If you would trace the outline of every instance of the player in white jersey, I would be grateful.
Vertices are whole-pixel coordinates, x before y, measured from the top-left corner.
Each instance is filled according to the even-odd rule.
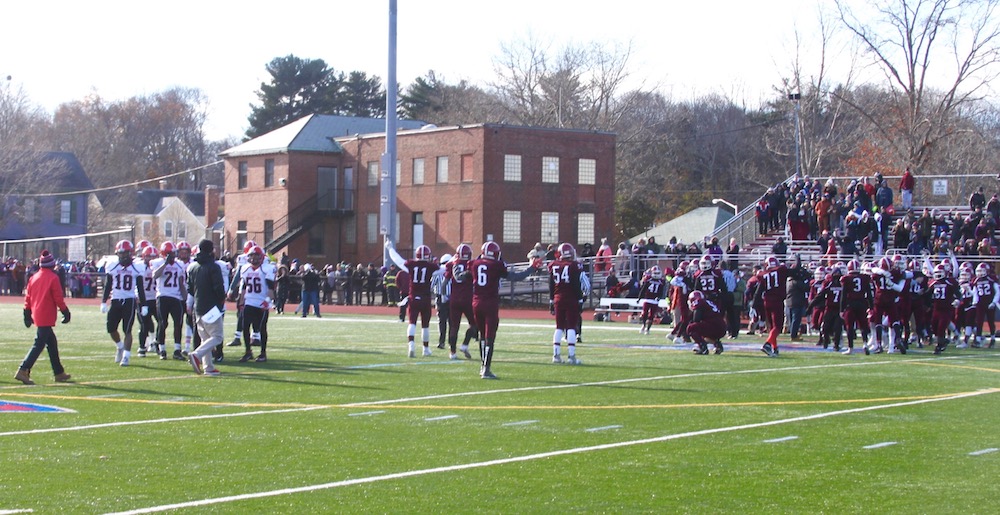
[[[156,330],[155,318],[156,314],[156,291],[152,268],[150,264],[156,254],[156,249],[150,244],[140,250],[140,259],[138,264],[143,272],[143,286],[145,301],[139,308],[146,307],[145,314],[139,316],[139,348],[138,353],[140,357],[145,357],[147,352],[147,342],[153,349],[154,355],[157,351],[155,343],[151,338],[155,338]]]
[[[186,267],[176,259],[176,248],[172,242],[168,241],[161,244],[160,250],[161,258],[152,261],[153,277],[156,282],[156,308],[158,321],[156,342],[159,344],[158,353],[161,360],[167,360],[166,332],[167,326],[172,323],[174,346],[173,359],[184,360],[181,350],[182,331],[187,293],[186,282]]]
[[[260,345],[261,351],[255,362],[267,362],[267,343],[268,339],[267,326],[268,316],[274,292],[275,282],[273,267],[264,267],[266,257],[264,250],[259,247],[254,247],[247,253],[248,263],[239,270],[239,293],[238,305],[242,305],[242,330],[245,335],[249,334],[250,338],[244,338],[245,346],[245,353],[239,362],[245,362],[254,359],[251,346]]]
[[[248,255],[250,251],[259,246],[252,240],[248,240],[243,247],[243,253],[236,257],[236,268],[237,272],[228,292],[229,300],[235,300],[239,298],[239,279],[244,267],[249,265]],[[233,340],[227,346],[233,347],[243,345],[243,305],[237,302],[237,322]]]
[[[115,362],[123,366],[129,366],[132,337],[132,331],[137,309],[137,296],[140,315],[145,315],[147,310],[144,305],[145,297],[143,281],[143,271],[132,260],[133,245],[127,240],[120,240],[116,246],[117,262],[107,264],[105,269],[104,290],[100,311],[107,314],[107,330],[116,346]],[[119,331],[119,324],[124,332],[124,339]],[[107,302],[111,299],[110,308]]]

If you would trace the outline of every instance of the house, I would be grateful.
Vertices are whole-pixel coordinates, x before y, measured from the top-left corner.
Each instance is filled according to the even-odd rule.
[[[485,240],[496,240],[511,261],[519,261],[536,242],[555,243],[566,241],[580,245],[613,233],[614,199],[615,135],[605,132],[487,124],[447,127],[424,126],[417,122],[400,121],[397,139],[397,247],[404,256],[421,243],[430,246],[435,255],[453,252],[459,243],[471,243],[476,250]],[[224,151],[226,208],[223,242],[226,249],[240,248],[248,238],[265,245],[269,252],[284,250],[291,256],[323,261],[376,262],[382,261],[382,239],[379,222],[381,162],[385,147],[384,120],[312,115]]]
[[[3,188],[6,193],[0,211],[0,240],[14,240],[87,234],[88,216],[88,192],[93,186],[75,155],[68,152],[25,153],[21,158],[12,161],[12,171],[4,181]],[[68,240],[54,240],[44,244],[56,256],[66,256]],[[23,258],[40,249],[40,244],[24,251]]]
[[[632,236],[628,241],[632,244],[641,238],[647,240],[651,237],[655,237],[657,243],[662,245],[667,243],[671,238],[676,237],[678,242],[687,244],[696,243],[702,247],[706,237],[711,235],[717,228],[734,216],[732,212],[718,207],[700,207],[692,210],[682,215],[639,234]]]
[[[210,227],[219,219],[219,207],[221,200],[221,188],[211,185],[206,186],[204,190],[178,190],[164,189],[166,181],[160,181],[160,189],[140,189],[134,193],[132,201],[126,204],[127,213],[116,213],[122,224],[132,226],[134,241],[147,240],[157,247],[164,241],[178,242],[186,241],[194,245],[203,238],[211,237]]]

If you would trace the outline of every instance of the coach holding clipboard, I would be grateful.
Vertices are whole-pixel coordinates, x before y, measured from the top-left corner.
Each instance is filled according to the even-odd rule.
[[[196,373],[212,376],[217,376],[221,373],[215,369],[212,359],[212,350],[223,342],[223,317],[225,306],[226,292],[222,269],[215,261],[214,246],[212,240],[202,239],[198,246],[199,252],[187,271],[188,307],[202,342],[200,346],[189,355],[189,360]]]

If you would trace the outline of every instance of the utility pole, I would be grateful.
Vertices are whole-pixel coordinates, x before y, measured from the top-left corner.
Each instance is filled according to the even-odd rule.
[[[396,73],[397,27],[397,0],[389,0],[388,65],[386,87],[386,113],[385,152],[381,155],[380,210],[380,232],[386,240],[390,241],[395,245],[398,235],[398,229],[395,224],[397,204],[396,179],[396,157],[397,153],[396,142],[397,130],[396,107],[397,99],[396,95],[397,81]],[[383,263],[387,267],[392,263],[387,249],[383,249]]]
[[[800,148],[801,144],[800,121],[800,107],[801,93],[789,93],[787,98],[795,103],[795,174],[801,178],[801,155]]]

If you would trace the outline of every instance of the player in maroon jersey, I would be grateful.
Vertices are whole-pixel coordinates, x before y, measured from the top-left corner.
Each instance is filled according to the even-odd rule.
[[[550,309],[556,320],[556,327],[553,337],[553,363],[562,363],[560,350],[562,338],[566,335],[568,357],[566,362],[575,365],[582,363],[576,358],[575,348],[577,337],[577,328],[580,322],[581,314],[581,304],[584,300],[583,276],[584,272],[582,264],[576,260],[576,250],[570,243],[563,243],[558,246],[557,259],[548,264],[549,279]]]
[[[450,283],[449,314],[449,327],[448,340],[451,354],[455,355],[456,351],[459,328],[463,315],[466,319],[468,326],[460,349],[466,359],[472,359],[468,347],[469,343],[478,333],[475,323],[472,307],[472,295],[473,285],[465,273],[468,269],[472,260],[472,246],[463,243],[457,246],[455,255],[452,260],[446,263],[445,278]]]
[[[871,278],[874,288],[874,300],[870,318],[870,322],[874,325],[874,344],[866,347],[866,355],[870,347],[872,352],[879,353],[884,349],[883,342],[887,339],[889,352],[898,349],[901,353],[906,354],[906,342],[902,341],[902,334],[898,304],[899,293],[903,291],[906,277],[893,264],[891,258],[883,257],[871,271]],[[892,331],[887,335],[885,334],[887,330]]]
[[[722,272],[716,266],[710,255],[704,255],[698,262],[698,269],[694,274],[694,289],[702,292],[705,298],[719,306],[722,295],[727,289]]]
[[[903,332],[902,338],[910,345],[915,342],[920,348],[927,337],[926,328],[926,303],[922,295],[927,283],[927,276],[922,272],[914,268],[914,264],[912,260],[907,266],[913,274],[912,278],[906,280],[904,290],[899,297],[899,310]],[[912,333],[910,322],[911,318],[913,320]]]
[[[819,335],[817,346],[822,346],[827,349],[830,343],[829,339],[824,339],[823,332],[821,328],[825,311],[826,303],[814,302],[817,297],[823,289],[826,281],[832,271],[832,266],[829,272],[826,267],[821,265],[816,267],[813,273],[813,278],[810,282],[807,298],[808,304],[806,309],[806,313],[809,329]]]
[[[972,282],[973,294],[973,302],[976,308],[975,321],[976,338],[974,346],[979,347],[983,344],[982,330],[984,319],[988,324],[990,335],[989,348],[993,348],[995,344],[995,319],[997,307],[1000,302],[1000,283],[990,275],[990,267],[985,263],[981,263],[975,267],[975,277]]]
[[[930,297],[932,307],[931,322],[931,332],[938,342],[933,354],[941,354],[947,347],[947,332],[949,327],[953,322],[955,310],[960,304],[958,283],[948,275],[944,265],[939,264],[934,268],[933,279],[928,286],[925,294]]]
[[[480,375],[482,379],[497,379],[490,369],[491,365],[499,319],[499,294],[500,280],[505,278],[511,281],[521,280],[531,275],[540,267],[541,260],[537,257],[526,270],[519,272],[510,271],[507,264],[501,259],[500,246],[492,240],[483,244],[481,256],[472,261],[466,273],[473,283],[473,310],[479,335],[482,364]]]
[[[387,238],[386,245],[391,259],[404,271],[408,273],[409,288],[407,308],[409,323],[407,328],[408,348],[408,357],[415,358],[415,345],[416,321],[420,318],[422,333],[423,356],[431,356],[429,345],[430,336],[429,325],[431,317],[432,300],[431,287],[431,275],[438,267],[433,258],[430,248],[423,244],[415,250],[414,259],[404,260],[394,249],[391,242]]]
[[[765,263],[765,269],[758,273],[758,285],[755,297],[763,301],[764,315],[769,328],[769,333],[766,341],[760,350],[771,357],[776,357],[779,353],[777,342],[777,338],[783,328],[784,322],[784,302],[786,295],[786,284],[789,273],[789,269],[774,256],[769,256]]]
[[[969,340],[973,338],[976,309],[974,302],[974,290],[971,283],[972,277],[972,269],[971,264],[965,263],[959,269],[958,276],[960,304],[956,309],[955,318],[955,323],[961,336],[959,341],[956,345],[956,349],[964,349],[969,347]]]
[[[843,289],[841,282],[843,268],[841,263],[836,263],[830,269],[830,274],[824,277],[817,292],[814,296],[809,305],[822,315],[817,325],[819,329],[821,345],[827,349],[832,340],[834,350],[845,354],[850,353],[850,349],[842,350],[841,345],[843,322],[840,312],[840,306]]]
[[[673,278],[670,282],[671,289],[670,294],[670,303],[676,310],[674,328],[671,333],[667,335],[668,339],[674,336],[674,343],[679,344],[690,341],[687,329],[690,322],[691,314],[687,301],[688,295],[693,289],[693,278],[688,275],[687,271],[688,265],[688,261],[683,261],[678,265]]]
[[[659,309],[659,301],[665,296],[667,285],[663,278],[663,273],[659,266],[654,265],[650,268],[648,276],[641,284],[638,298],[642,301],[642,311],[640,317],[641,326],[640,330],[640,334],[649,334],[654,319]]]
[[[857,335],[856,330],[860,330],[862,342],[868,341],[870,329],[867,313],[873,303],[871,280],[869,276],[861,273],[861,264],[856,260],[851,260],[847,266],[847,273],[841,278],[842,292],[840,309],[845,326],[848,343],[847,355],[854,349],[854,340]]]
[[[709,353],[707,344],[710,340],[715,348],[714,354],[721,354],[724,350],[720,339],[726,335],[725,317],[717,304],[707,299],[701,291],[695,290],[690,293],[688,299],[688,305],[692,315],[692,320],[688,327],[688,333],[697,345],[693,352],[700,355],[705,355]]]

